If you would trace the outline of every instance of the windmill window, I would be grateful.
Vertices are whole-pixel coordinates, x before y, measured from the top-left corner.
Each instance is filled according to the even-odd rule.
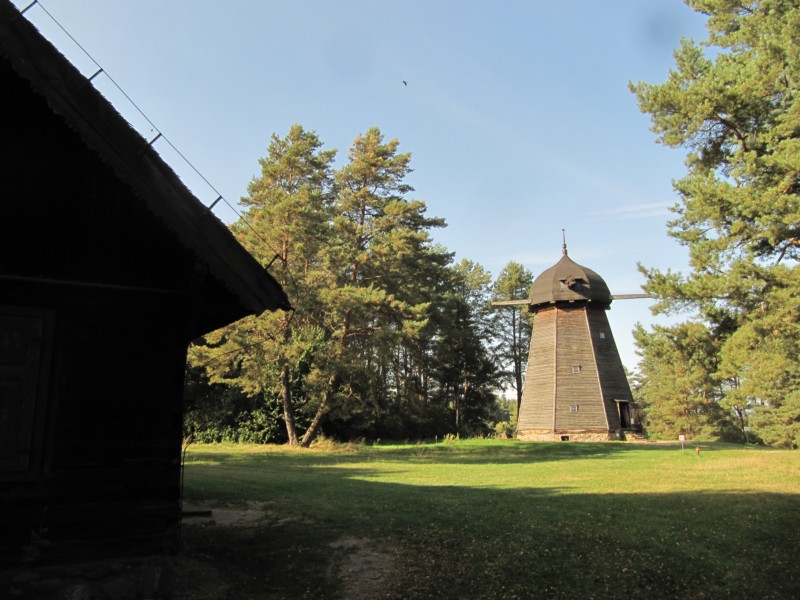
[[[599,333],[599,338],[601,339],[605,339],[606,337],[605,332],[601,331]]]
[[[570,412],[573,413],[577,413],[579,409],[579,405],[575,404],[576,405],[570,405]]]
[[[581,371],[581,366],[579,365],[573,365],[572,368],[572,373],[575,374],[579,374]]]

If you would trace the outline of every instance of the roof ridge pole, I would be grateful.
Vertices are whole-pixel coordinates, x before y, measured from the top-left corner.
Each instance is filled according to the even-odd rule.
[[[38,0],[33,0],[30,4],[20,11],[20,15],[24,15],[28,10],[38,3]]]
[[[565,236],[565,230],[566,229],[562,228],[562,252],[564,256],[567,256],[567,246]]]

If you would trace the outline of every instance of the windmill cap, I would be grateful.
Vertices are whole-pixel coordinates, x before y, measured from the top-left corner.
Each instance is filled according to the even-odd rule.
[[[530,290],[529,302],[531,306],[550,304],[558,302],[565,302],[586,301],[604,304],[610,304],[612,300],[611,294],[605,281],[595,272],[571,260],[567,254],[565,246],[562,258],[553,266],[542,272],[534,281]]]

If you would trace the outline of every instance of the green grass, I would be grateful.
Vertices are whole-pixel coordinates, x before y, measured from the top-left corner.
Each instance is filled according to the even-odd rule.
[[[434,444],[361,446],[351,445],[302,450],[271,446],[191,446],[186,458],[185,499],[215,507],[234,507],[257,501],[264,517],[252,528],[184,527],[185,551],[229,579],[224,594],[231,598],[681,598],[800,598],[800,452],[704,443],[699,457],[693,447],[614,443],[526,443],[510,441],[458,441]],[[370,568],[347,569],[360,560]],[[358,539],[360,546],[341,541]]]

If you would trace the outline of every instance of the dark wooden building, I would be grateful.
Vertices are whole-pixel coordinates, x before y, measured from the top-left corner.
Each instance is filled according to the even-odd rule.
[[[41,578],[29,573],[59,565],[170,555],[179,544],[183,374],[189,340],[249,314],[289,307],[284,291],[236,241],[225,226],[194,197],[156,153],[90,84],[7,0],[0,0],[0,146],[0,392],[0,598],[21,592],[18,586]],[[153,594],[154,583],[121,582],[129,592],[138,585],[140,595]],[[34,569],[20,579],[20,569]]]
[[[544,271],[533,281],[528,302],[529,309],[534,315],[534,324],[523,396],[519,413],[517,438],[529,440],[581,440],[594,441],[625,438],[625,432],[637,428],[632,396],[606,314],[612,302],[612,296],[606,283],[597,273],[569,259],[565,243],[562,258],[552,267]]]

